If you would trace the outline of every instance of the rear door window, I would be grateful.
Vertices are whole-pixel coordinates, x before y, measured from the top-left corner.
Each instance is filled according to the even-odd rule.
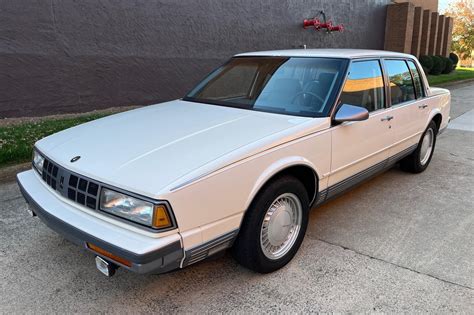
[[[404,60],[385,60],[385,65],[389,79],[390,90],[391,98],[391,105],[393,106],[402,103],[417,99],[415,98],[415,90],[410,70]]]

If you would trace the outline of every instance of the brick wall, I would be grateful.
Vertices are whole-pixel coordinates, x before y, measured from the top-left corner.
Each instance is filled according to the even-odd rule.
[[[439,55],[448,56],[450,52],[451,39],[452,33],[452,19],[438,13],[425,8],[434,6],[434,3],[428,2],[421,6],[415,6],[420,2],[414,1],[400,1],[400,3],[395,3],[387,6],[387,15],[385,31],[385,41],[384,45],[385,49],[399,52],[410,53],[418,57],[422,55]]]
[[[395,0],[392,2],[398,3],[409,2],[416,6],[417,7],[421,7],[424,9],[426,9],[432,11],[438,11],[438,0]]]
[[[387,14],[385,32],[385,39],[384,48],[385,50],[396,51],[407,53],[411,53],[411,46],[413,33],[414,15],[414,5],[408,2],[394,5],[389,5],[387,8]]]

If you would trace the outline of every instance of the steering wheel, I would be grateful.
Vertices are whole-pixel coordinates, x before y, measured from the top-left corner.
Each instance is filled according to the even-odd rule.
[[[319,105],[322,106],[324,103],[324,99],[322,98],[318,95],[312,92],[308,91],[300,91],[302,92],[298,92],[293,98],[291,102],[291,104],[294,104],[296,100],[302,96],[305,98],[305,95],[309,95],[313,98],[314,98],[319,101]],[[312,105],[311,107],[313,107]]]

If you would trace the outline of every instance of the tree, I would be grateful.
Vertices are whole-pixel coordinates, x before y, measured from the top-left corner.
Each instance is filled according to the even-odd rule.
[[[452,45],[451,49],[457,53],[461,60],[471,59],[473,54],[474,38],[474,1],[470,0],[456,0],[446,9],[445,15],[452,17],[454,21],[452,39]]]

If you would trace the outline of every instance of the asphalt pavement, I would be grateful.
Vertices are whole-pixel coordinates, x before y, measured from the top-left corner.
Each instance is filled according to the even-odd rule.
[[[474,313],[474,134],[473,130],[474,82],[465,85],[451,86],[453,98],[451,127],[439,137],[432,162],[424,173],[416,175],[404,173],[396,167],[321,207],[313,209],[306,237],[299,252],[288,266],[272,274],[260,275],[239,266],[228,254],[164,275],[137,275],[120,269],[113,278],[105,278],[95,268],[93,255],[70,243],[49,229],[37,219],[27,216],[26,205],[15,183],[0,184],[0,313],[66,313],[237,312],[452,312]]]

